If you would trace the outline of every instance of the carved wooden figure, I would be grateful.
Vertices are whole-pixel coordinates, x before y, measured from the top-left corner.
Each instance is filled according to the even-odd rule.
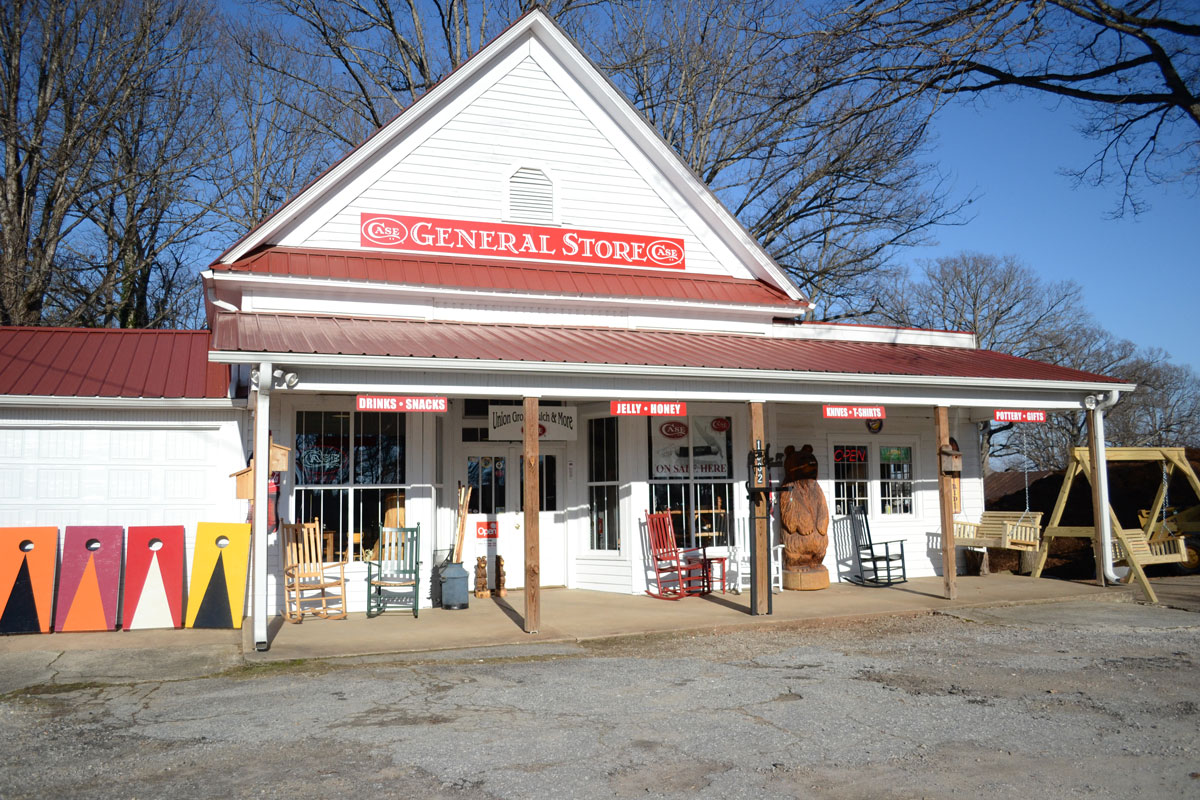
[[[487,568],[487,556],[477,556],[474,597],[482,599],[490,597],[490,590],[488,589]]]
[[[829,511],[824,495],[817,482],[818,463],[810,445],[804,445],[799,452],[789,445],[785,449],[784,467],[785,471],[784,485],[780,500],[784,550],[784,589],[813,590],[827,588],[829,584],[828,570],[822,565],[828,546]]]
[[[496,593],[498,597],[506,597],[506,592],[505,584],[506,576],[504,565],[504,560],[502,556],[496,556],[496,568],[497,572],[496,581]]]

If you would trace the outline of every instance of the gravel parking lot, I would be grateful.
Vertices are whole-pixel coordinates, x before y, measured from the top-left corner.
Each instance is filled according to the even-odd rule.
[[[4,729],[0,797],[143,798],[405,796],[428,798],[773,797],[1070,797],[1194,797],[1200,794],[1200,614],[1130,603],[1070,602],[883,620],[831,629],[748,631],[721,635],[644,637],[578,645],[538,645],[347,662],[310,662],[234,671],[214,678],[121,686],[78,686],[9,694],[0,701]]]

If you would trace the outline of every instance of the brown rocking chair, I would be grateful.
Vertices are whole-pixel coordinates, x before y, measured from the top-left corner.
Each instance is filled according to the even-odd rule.
[[[318,518],[308,523],[284,524],[281,531],[284,566],[285,602],[285,618],[290,622],[299,623],[306,613],[325,619],[342,619],[346,617],[345,598],[344,560],[326,564],[323,557],[324,538]],[[335,588],[338,593],[331,595],[327,592]],[[305,596],[317,591],[317,596]],[[332,607],[330,603],[337,603],[337,608]],[[336,569],[336,577],[330,573]]]
[[[661,599],[678,600],[684,597],[707,593],[709,589],[708,571],[702,548],[679,549],[677,545],[670,512],[647,514],[651,561],[655,572],[656,591],[646,590],[647,595]]]

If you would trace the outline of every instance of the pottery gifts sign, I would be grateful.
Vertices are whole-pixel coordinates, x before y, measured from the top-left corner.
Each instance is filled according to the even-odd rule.
[[[623,267],[685,269],[685,240],[673,237],[583,230],[555,227],[430,218],[392,214],[362,213],[360,217],[360,246],[365,247],[476,257],[498,257],[561,263],[577,263]]]

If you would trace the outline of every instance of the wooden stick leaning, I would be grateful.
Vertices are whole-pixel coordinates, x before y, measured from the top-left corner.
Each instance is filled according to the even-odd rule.
[[[458,504],[458,513],[455,545],[452,558],[452,563],[461,563],[463,546],[465,537],[466,519],[472,487],[459,487]]]

